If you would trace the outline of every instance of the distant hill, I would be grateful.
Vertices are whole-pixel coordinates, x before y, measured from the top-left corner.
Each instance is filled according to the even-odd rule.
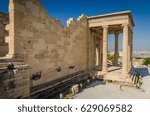
[[[133,51],[133,57],[146,58],[150,58],[150,51]],[[119,56],[123,57],[122,56],[122,51],[119,51]],[[114,54],[114,51],[109,51],[110,54]]]
[[[134,51],[133,53],[133,57],[146,58],[150,58],[150,51]]]

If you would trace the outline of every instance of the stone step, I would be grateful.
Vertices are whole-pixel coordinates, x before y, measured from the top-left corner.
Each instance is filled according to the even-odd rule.
[[[4,72],[2,71],[6,70],[7,66],[13,64],[14,66],[14,68],[19,69],[21,69],[27,67],[28,68],[29,67],[28,64],[26,64],[22,62],[10,62],[6,63],[0,63],[0,72]]]
[[[11,64],[14,64],[15,66],[18,65],[24,65],[24,63],[20,62],[9,62],[7,63],[0,63],[0,68],[6,67]]]

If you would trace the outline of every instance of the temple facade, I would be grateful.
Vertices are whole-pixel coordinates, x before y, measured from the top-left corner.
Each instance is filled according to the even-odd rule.
[[[114,66],[118,66],[122,68],[121,73],[112,78],[117,80],[118,77],[124,81],[128,79],[128,75],[132,65],[133,34],[134,21],[132,16],[131,11],[127,11],[108,14],[95,16],[90,16],[82,15],[77,19],[70,18],[67,22],[66,26],[62,25],[59,20],[49,16],[47,11],[44,9],[42,4],[37,0],[9,0],[9,13],[0,13],[0,81],[0,98],[30,98],[35,95],[41,95],[40,93],[44,91],[50,91],[51,86],[54,86],[56,83],[63,82],[63,78],[68,79],[74,76],[78,75],[82,72],[85,72],[92,76],[103,76],[103,78],[109,77],[108,52],[108,34],[114,34],[115,48],[114,46],[115,59]],[[122,65],[118,64],[118,60],[119,56],[118,51],[118,38],[119,34],[122,34],[122,53]],[[95,71],[95,67],[99,67],[99,69]]]

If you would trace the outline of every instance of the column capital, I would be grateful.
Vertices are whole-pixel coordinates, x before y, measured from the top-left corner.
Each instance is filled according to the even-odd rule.
[[[116,36],[119,36],[119,31],[117,31],[113,34]]]
[[[125,23],[126,24],[122,24],[123,27],[129,27],[129,24]]]
[[[108,25],[103,25],[102,28],[108,28]]]

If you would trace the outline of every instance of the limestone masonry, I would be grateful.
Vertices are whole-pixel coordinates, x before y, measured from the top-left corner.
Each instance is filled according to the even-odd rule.
[[[67,26],[63,26],[60,21],[54,18],[49,16],[47,11],[44,9],[42,4],[37,0],[9,0],[9,14],[0,13],[0,76],[0,98],[30,98],[31,95],[45,90],[50,85],[46,86],[40,86],[49,82],[80,71],[85,70],[91,71],[97,66],[102,68],[102,74],[108,74],[107,63],[108,39],[108,34],[115,34],[115,65],[119,64],[118,63],[118,37],[119,33],[123,33],[123,47],[122,74],[122,78],[127,78],[128,73],[131,68],[132,64],[131,60],[132,56],[132,34],[134,23],[132,16],[130,11],[121,12],[117,13],[88,17],[89,16],[82,15],[77,19],[70,18],[67,22]]]
[[[5,37],[8,36],[8,33],[5,28],[6,26],[9,22],[8,14],[2,13],[0,13],[0,57],[5,56],[8,52],[8,46],[6,42],[5,44]]]

